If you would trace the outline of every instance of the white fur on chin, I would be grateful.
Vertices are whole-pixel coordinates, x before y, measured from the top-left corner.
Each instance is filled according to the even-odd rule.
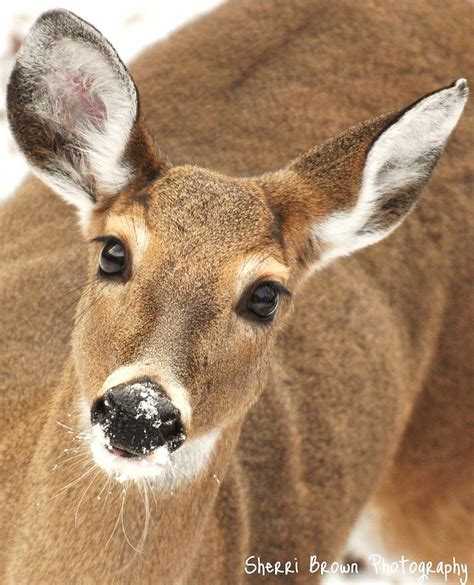
[[[90,447],[94,460],[105,472],[121,482],[146,478],[151,482],[153,487],[172,493],[175,489],[187,483],[201,473],[209,462],[220,434],[220,430],[216,429],[204,435],[185,441],[183,445],[171,454],[165,446],[159,448],[150,455],[131,459],[123,458],[115,455],[106,448],[108,441],[100,426],[96,424],[91,427]]]

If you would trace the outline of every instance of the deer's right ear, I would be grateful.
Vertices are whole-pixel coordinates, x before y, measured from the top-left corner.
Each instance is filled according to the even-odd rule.
[[[9,82],[7,95],[8,117],[13,134],[35,173],[64,198],[78,208],[82,223],[86,223],[94,203],[114,195],[134,181],[154,176],[159,172],[161,163],[150,138],[138,120],[138,101],[137,90],[126,68],[111,45],[96,29],[68,11],[54,10],[42,15],[33,26],[20,51]]]

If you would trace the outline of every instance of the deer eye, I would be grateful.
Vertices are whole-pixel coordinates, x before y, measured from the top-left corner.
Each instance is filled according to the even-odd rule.
[[[99,269],[101,274],[105,276],[118,274],[124,271],[125,263],[125,249],[121,242],[114,238],[107,238],[100,253],[99,260]]]
[[[275,283],[270,281],[266,281],[258,284],[252,293],[247,306],[248,311],[262,321],[268,321],[272,319],[277,309],[281,291],[280,287]]]

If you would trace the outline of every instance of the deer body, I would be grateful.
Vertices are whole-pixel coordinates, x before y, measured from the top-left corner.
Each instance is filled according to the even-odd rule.
[[[469,386],[469,267],[467,237],[472,225],[468,170],[472,136],[472,111],[466,111],[418,208],[389,239],[325,267],[338,245],[363,247],[337,239],[326,216],[340,222],[349,206],[331,207],[360,188],[361,169],[377,138],[403,119],[403,114],[383,116],[313,153],[312,146],[358,122],[397,108],[461,75],[467,66],[469,5],[412,5],[388,11],[386,5],[312,2],[231,2],[142,54],[129,69],[140,91],[141,116],[131,135],[127,159],[135,175],[114,200],[103,195],[113,187],[97,186],[95,211],[81,211],[82,225],[95,236],[129,234],[134,261],[148,267],[156,260],[161,272],[140,282],[126,311],[106,312],[121,292],[109,285],[108,301],[79,295],[89,287],[98,252],[90,253],[73,212],[37,178],[29,178],[0,211],[2,230],[2,351],[0,356],[4,421],[2,463],[5,582],[10,583],[243,583],[264,578],[244,571],[249,556],[272,562],[300,559],[300,572],[286,577],[290,583],[319,582],[307,569],[309,555],[330,561],[341,557],[352,527],[366,504],[383,524],[383,545],[392,554],[423,560],[472,562],[472,518],[468,514],[472,489],[472,399]],[[179,411],[187,439],[174,453],[174,473],[116,481],[123,445],[116,447],[113,473],[89,452],[90,435],[76,437],[90,424],[84,413],[108,391],[137,378],[158,381]],[[256,270],[260,279],[280,281],[294,296],[268,346],[254,324],[220,325],[236,272],[245,284]],[[34,168],[50,181],[71,181],[71,155],[64,156],[65,174],[53,177],[44,144],[33,145],[12,111],[12,128]],[[360,238],[386,228],[407,203],[405,196],[357,233]],[[319,232],[312,245],[302,242],[306,218],[314,213]],[[297,213],[286,216],[287,182],[298,176],[290,188]],[[157,139],[176,167],[154,152],[149,136]],[[306,203],[314,168],[320,169],[311,203]],[[254,262],[253,253],[266,245],[272,258]],[[262,233],[277,232],[276,243],[262,240]],[[238,386],[248,373],[252,393]],[[238,232],[246,242],[245,252],[235,244]],[[208,298],[220,301],[209,317]],[[193,306],[184,318],[182,309],[191,298]],[[93,337],[89,333],[92,318],[99,327]],[[17,105],[22,94],[11,82]],[[187,209],[192,192],[199,203]],[[100,120],[101,110],[93,103],[93,115]],[[253,177],[236,181],[226,175]],[[102,323],[114,320],[110,331]]]

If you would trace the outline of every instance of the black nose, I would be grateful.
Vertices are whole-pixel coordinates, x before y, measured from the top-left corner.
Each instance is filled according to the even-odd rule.
[[[175,451],[184,441],[186,436],[179,411],[173,404],[166,395],[163,388],[148,378],[143,378],[129,383],[118,385],[110,389],[93,403],[91,410],[91,424],[100,424],[106,436],[110,441],[110,446],[124,456],[148,455],[159,447],[166,445],[169,451]]]

